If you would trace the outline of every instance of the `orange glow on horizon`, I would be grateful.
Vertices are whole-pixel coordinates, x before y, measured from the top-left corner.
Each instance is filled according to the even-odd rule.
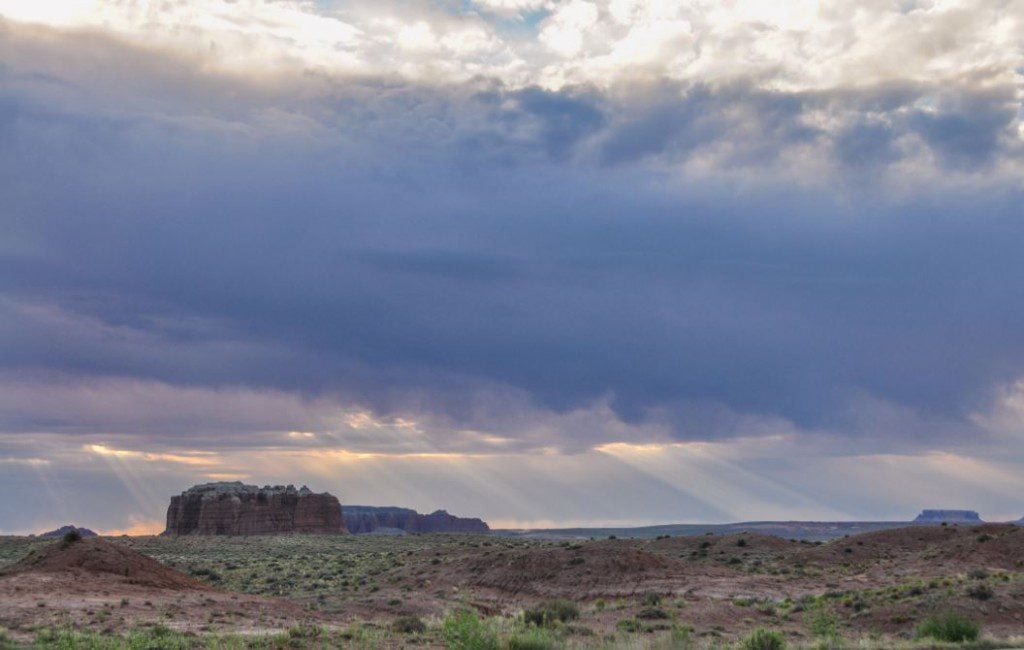
[[[122,528],[97,531],[99,535],[108,536],[120,536],[124,535],[133,536],[156,535],[162,533],[165,529],[165,522],[157,520],[134,520],[126,527]]]

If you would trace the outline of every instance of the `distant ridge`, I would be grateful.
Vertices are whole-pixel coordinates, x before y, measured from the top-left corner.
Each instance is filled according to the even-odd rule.
[[[44,538],[52,538],[61,537],[68,533],[77,531],[83,538],[90,537],[96,537],[97,533],[87,528],[83,528],[68,524],[54,530],[46,532],[40,534],[39,537]]]
[[[754,533],[807,541],[826,541],[851,535],[916,526],[937,526],[944,523],[972,525],[984,523],[976,511],[962,510],[927,509],[912,521],[752,521],[716,524],[667,524],[632,527],[588,527],[541,529],[509,529],[492,531],[495,535],[544,539],[581,539],[610,537],[627,538],[655,538],[661,536],[725,535],[729,534]],[[1017,524],[1024,526],[1023,518]]]
[[[494,534],[501,536],[534,538],[539,539],[579,539],[613,537],[626,538],[655,538],[661,536],[725,535],[747,533],[768,535],[788,539],[811,541],[825,541],[851,535],[913,526],[909,521],[748,521],[719,524],[667,524],[633,527],[611,527],[544,529],[494,530]]]

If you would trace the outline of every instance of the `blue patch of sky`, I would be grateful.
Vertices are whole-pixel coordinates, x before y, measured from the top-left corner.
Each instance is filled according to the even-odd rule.
[[[484,6],[472,0],[434,0],[435,4],[445,7],[458,13],[472,13],[482,16],[503,33],[516,34],[535,34],[540,22],[550,14],[549,10],[543,8],[525,11],[514,14],[501,14],[490,11]]]
[[[540,23],[551,14],[550,10],[543,8],[525,11],[515,14],[501,14],[490,11],[484,6],[472,0],[426,0],[432,5],[452,14],[473,14],[479,16],[491,24],[503,35],[514,37],[531,37],[536,35]],[[341,13],[352,0],[313,0],[314,5],[322,12],[332,14]]]

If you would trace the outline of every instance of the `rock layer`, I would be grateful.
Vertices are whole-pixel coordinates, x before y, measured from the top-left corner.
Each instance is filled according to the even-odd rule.
[[[461,533],[486,533],[491,529],[482,519],[457,517],[444,510],[439,510],[425,515],[408,508],[364,506],[345,506],[345,521],[350,532],[363,534],[385,529],[410,533],[456,532]]]
[[[245,535],[291,533],[337,534],[345,532],[341,507],[337,498],[327,493],[314,493],[306,487],[297,490],[293,485],[259,487],[238,482],[219,482],[195,486],[172,498],[167,513],[167,528],[164,534],[183,535],[193,534],[208,535]]]

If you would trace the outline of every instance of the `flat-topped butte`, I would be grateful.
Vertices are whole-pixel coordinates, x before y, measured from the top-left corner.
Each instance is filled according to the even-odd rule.
[[[258,487],[235,481],[196,485],[171,498],[167,513],[166,535],[247,535],[293,533],[338,534],[345,532],[341,507],[337,498],[329,493],[315,493],[306,486],[296,490],[295,485]]]

